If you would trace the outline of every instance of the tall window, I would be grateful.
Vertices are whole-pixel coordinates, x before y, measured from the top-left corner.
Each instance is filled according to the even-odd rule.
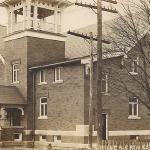
[[[12,67],[12,83],[19,83],[19,64],[13,64]]]
[[[135,74],[133,73],[137,74],[138,72],[139,58],[138,56],[137,58],[132,60],[132,69],[130,73],[132,73]]]
[[[102,76],[102,84],[101,82],[102,93],[108,93],[108,74],[103,73]]]
[[[45,75],[45,71],[43,70],[41,70],[40,73],[40,83],[46,83]]]
[[[134,117],[138,117],[138,98],[136,97],[130,97],[129,100],[129,116]]]
[[[40,97],[40,117],[47,117],[47,98],[46,97],[42,97],[41,99]]]
[[[63,81],[62,78],[61,74],[62,72],[62,67],[57,67],[56,69],[55,67],[54,74],[54,81],[56,82]]]

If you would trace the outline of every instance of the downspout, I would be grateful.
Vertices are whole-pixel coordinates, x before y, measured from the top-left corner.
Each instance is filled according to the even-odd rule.
[[[36,94],[35,89],[35,73],[33,70],[32,75],[33,84],[32,82],[33,85],[32,86],[32,91],[33,95],[32,96],[33,101],[32,105],[33,103],[33,108],[31,109],[33,109],[32,113],[33,111],[33,127],[32,125],[33,135],[32,139],[33,149],[35,145],[35,92]]]

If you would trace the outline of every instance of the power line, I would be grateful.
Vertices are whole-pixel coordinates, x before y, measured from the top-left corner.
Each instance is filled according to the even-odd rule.
[[[90,4],[84,3],[82,1],[79,3],[80,2],[75,2],[75,5],[84,7],[93,9],[97,9],[97,5],[93,4],[88,3]],[[115,8],[109,7],[105,8],[107,7],[102,7],[102,11],[105,11],[113,13],[118,13],[118,12]]]
[[[89,39],[90,41],[91,37],[88,35],[83,33],[75,32],[69,30],[67,33],[71,35],[72,35],[86,39]],[[102,39],[102,42],[106,44],[110,44],[110,42],[104,39]],[[92,39],[95,41],[97,41],[97,37],[93,37]]]

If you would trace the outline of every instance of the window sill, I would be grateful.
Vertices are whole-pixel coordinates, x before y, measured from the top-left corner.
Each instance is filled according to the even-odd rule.
[[[56,80],[58,81],[54,81],[53,84],[63,83],[63,80]]]
[[[109,96],[110,96],[110,93],[106,92],[102,92],[102,95]]]
[[[38,119],[48,119],[48,117],[46,116],[39,116]]]
[[[18,84],[20,82],[18,81],[14,82],[10,83],[12,84]]]
[[[130,75],[138,75],[138,73],[136,72],[129,72]]]
[[[38,85],[44,85],[48,83],[46,82],[40,82],[42,83],[38,83]]]
[[[141,117],[135,116],[128,116],[128,119],[132,120],[136,120],[141,119]]]

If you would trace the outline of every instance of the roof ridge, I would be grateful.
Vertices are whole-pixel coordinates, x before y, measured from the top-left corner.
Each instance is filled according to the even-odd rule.
[[[5,27],[6,27],[6,25],[0,24],[0,26]]]
[[[15,87],[17,86],[11,85],[0,85],[0,87]]]

